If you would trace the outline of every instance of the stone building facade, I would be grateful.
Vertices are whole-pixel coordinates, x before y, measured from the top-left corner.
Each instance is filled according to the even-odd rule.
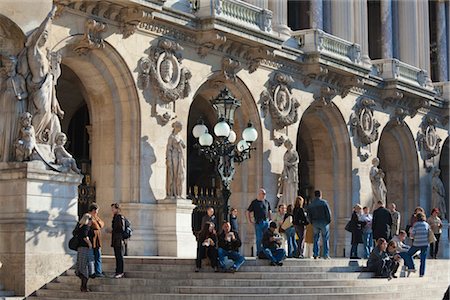
[[[194,256],[196,247],[191,225],[196,201],[215,201],[221,186],[214,167],[197,154],[192,129],[201,117],[210,130],[218,120],[210,102],[226,86],[241,103],[234,120],[234,131],[239,134],[250,120],[259,133],[252,156],[238,167],[231,186],[231,205],[240,211],[239,219],[244,255],[252,255],[254,232],[245,219],[244,212],[260,187],[265,187],[272,205],[277,205],[278,180],[283,169],[284,141],[290,138],[300,157],[298,193],[310,199],[314,189],[321,189],[334,214],[331,226],[331,256],[342,256],[349,247],[349,238],[343,229],[355,203],[372,206],[372,192],[369,174],[373,158],[378,157],[385,176],[388,203],[396,202],[404,227],[415,206],[424,206],[429,214],[432,196],[432,168],[440,168],[448,205],[449,183],[448,108],[450,95],[449,64],[449,1],[341,0],[280,1],[270,0],[138,0],[118,1],[24,0],[0,2],[1,57],[18,56],[32,33],[43,21],[54,4],[56,11],[48,31],[49,52],[60,56],[60,75],[55,86],[57,98],[64,113],[60,128],[69,136],[68,149],[75,157],[85,176],[82,192],[92,192],[104,218],[108,220],[110,203],[119,202],[125,215],[132,221],[134,232],[128,250],[130,255]],[[71,265],[73,259],[66,245],[76,217],[77,189],[81,177],[71,173],[57,173],[38,161],[18,163],[10,159],[1,163],[0,184],[0,259],[3,263],[0,283],[20,294],[28,294]],[[183,155],[186,166],[181,197],[166,197],[166,147],[174,122],[181,122],[180,138],[186,143]],[[106,236],[104,253],[110,253]],[[58,260],[48,269],[48,259]]]

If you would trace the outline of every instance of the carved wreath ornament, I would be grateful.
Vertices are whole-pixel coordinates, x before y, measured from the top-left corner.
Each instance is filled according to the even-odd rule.
[[[354,130],[355,129],[358,136],[362,144],[367,145],[372,143],[378,139],[378,128],[381,124],[373,117],[373,106],[375,106],[375,102],[370,99],[363,99],[360,103],[359,107],[356,110],[352,115],[351,120],[351,124]]]
[[[430,159],[440,154],[440,142],[443,140],[437,135],[435,127],[437,120],[431,117],[427,117],[424,121],[421,126],[421,131],[418,135],[418,139],[419,147],[423,152],[425,159]]]
[[[182,56],[178,51],[183,50],[183,48],[176,42],[166,39],[161,39],[156,47],[151,47],[149,56],[141,58],[138,64],[140,73],[139,76],[139,81],[143,89],[147,89],[150,84],[150,79],[152,79],[153,86],[158,93],[162,102],[169,103],[188,96],[190,92],[190,86],[189,81],[192,76],[189,70],[181,67]]]
[[[298,111],[299,104],[297,100],[292,97],[290,85],[293,81],[292,77],[280,73],[276,73],[273,79],[269,83],[269,88],[261,93],[261,108],[266,116],[269,110],[274,126],[279,129],[283,128],[297,122],[298,118]]]

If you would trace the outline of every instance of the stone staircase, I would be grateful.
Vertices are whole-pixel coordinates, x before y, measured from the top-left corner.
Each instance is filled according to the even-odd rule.
[[[80,281],[72,268],[27,298],[31,300],[81,299],[136,300],[153,299],[157,300],[170,299],[210,299],[214,300],[237,299],[303,299],[307,300],[330,299],[396,299],[425,299],[430,300],[442,298],[450,282],[450,260],[428,260],[426,276],[422,278],[413,273],[409,278],[386,279],[372,278],[373,274],[368,272],[361,272],[365,260],[334,259],[328,260],[298,259],[288,259],[282,267],[267,266],[269,261],[249,258],[239,272],[233,274],[227,273],[214,273],[210,267],[205,265],[199,274],[194,272],[194,260],[157,257],[125,257],[125,279],[101,278],[89,280],[90,293],[80,293],[79,288]],[[115,266],[113,257],[104,257],[103,266],[107,275],[112,275]],[[419,261],[415,261],[418,267]]]
[[[0,300],[9,299],[7,300],[12,300],[14,295],[14,292],[12,291],[8,291],[4,290],[3,286],[0,283]]]

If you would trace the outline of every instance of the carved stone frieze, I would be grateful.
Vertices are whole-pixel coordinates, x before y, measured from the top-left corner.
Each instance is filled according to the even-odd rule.
[[[157,92],[162,102],[169,103],[188,96],[190,92],[190,84],[189,82],[192,76],[190,71],[185,68],[181,67],[181,63],[182,59],[181,55],[178,51],[183,49],[179,44],[173,41],[164,38],[159,40],[157,46],[151,47],[149,56],[141,58],[138,63],[139,73],[138,79],[140,86],[144,89],[148,88],[150,84],[150,79],[152,79],[153,87]]]
[[[235,60],[229,57],[224,57],[222,60],[222,73],[226,80],[229,80],[236,81],[237,77],[237,73],[241,67],[241,63],[237,60]]]
[[[85,31],[83,37],[77,44],[74,49],[75,52],[80,55],[86,55],[90,50],[99,49],[103,49],[105,46],[104,40],[101,35],[101,34],[107,30],[106,24],[92,19],[88,19],[85,24]]]
[[[273,122],[274,129],[283,128],[297,122],[298,118],[298,111],[299,103],[292,95],[292,91],[291,84],[294,82],[291,76],[280,73],[276,73],[271,81],[269,81],[269,88],[261,93],[261,108],[266,116],[269,111]]]
[[[371,99],[362,99],[358,104],[355,111],[351,116],[350,121],[351,126],[353,131],[357,136],[362,145],[366,145],[370,144],[377,140],[379,135],[378,130],[380,124],[374,117],[373,108],[375,105],[375,101]]]
[[[394,89],[391,89],[383,91],[382,96],[382,108],[385,109],[390,105],[397,107],[401,107],[405,112],[412,117],[416,115],[419,110],[423,109],[427,109],[430,105],[429,100],[425,98],[421,98],[421,97],[403,93]]]
[[[436,127],[435,127],[438,121],[435,117],[426,116],[423,121],[421,125],[421,129],[418,133],[417,139],[419,148],[422,152],[422,155],[424,159],[426,164],[427,164],[426,160],[428,160],[440,154],[440,142],[443,140],[436,134]]]
[[[226,43],[227,39],[226,36],[220,33],[215,33],[212,35],[208,35],[198,40],[199,45],[197,52],[200,57],[203,58],[207,56],[211,50],[217,49],[220,46]]]

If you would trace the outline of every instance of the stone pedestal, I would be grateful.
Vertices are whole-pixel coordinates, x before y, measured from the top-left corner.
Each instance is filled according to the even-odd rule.
[[[192,212],[195,207],[191,202],[191,200],[183,199],[177,199],[174,198],[170,199],[159,200],[156,209],[155,219],[156,223],[155,224],[158,243],[158,256],[169,256],[195,258],[197,246],[195,238],[192,232],[191,224]]]
[[[67,244],[77,220],[77,202],[78,192],[77,187],[81,181],[81,175],[70,173],[60,173],[46,170],[45,165],[39,161],[23,163],[0,163],[0,229],[0,260],[3,265],[0,275],[0,281],[7,290],[14,290],[17,295],[28,295],[72,266],[74,262],[75,252],[68,249]]]

